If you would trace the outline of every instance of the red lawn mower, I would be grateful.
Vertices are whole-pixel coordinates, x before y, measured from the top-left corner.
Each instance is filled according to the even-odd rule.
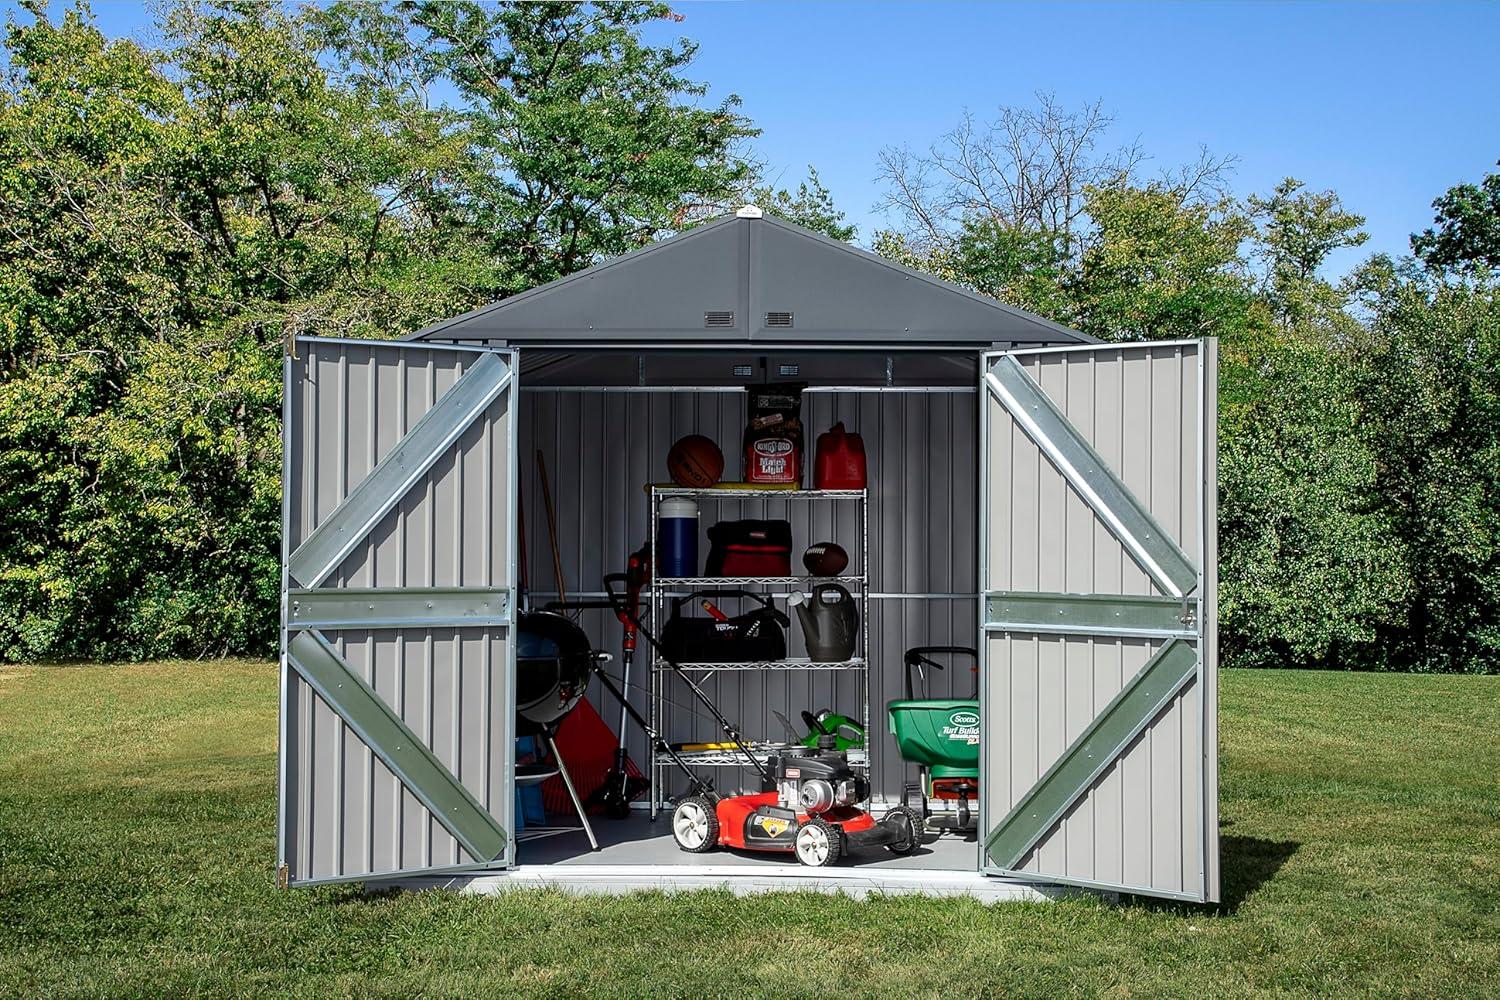
[[[688,779],[688,791],[676,800],[671,819],[672,834],[681,850],[699,854],[719,847],[793,854],[802,865],[831,866],[853,850],[883,846],[895,854],[912,854],[922,845],[921,815],[904,806],[895,807],[879,820],[859,805],[870,797],[869,782],[849,764],[847,753],[836,750],[838,736],[813,719],[818,745],[781,744],[762,762],[705,692],[665,651],[612,586],[617,580],[605,578],[606,592],[619,615],[633,619],[637,630],[658,652],[720,725],[726,737],[762,777],[763,792],[721,797],[710,782],[700,777],[600,672],[607,688],[624,702],[627,711],[658,751],[666,754]]]

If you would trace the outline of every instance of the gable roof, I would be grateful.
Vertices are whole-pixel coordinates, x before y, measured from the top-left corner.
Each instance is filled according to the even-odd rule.
[[[824,344],[857,347],[915,347],[1090,343],[1094,339],[1043,318],[774,217],[743,208],[739,215],[722,218],[503,300],[432,325],[406,339],[437,341],[496,341],[563,346],[759,346]]]

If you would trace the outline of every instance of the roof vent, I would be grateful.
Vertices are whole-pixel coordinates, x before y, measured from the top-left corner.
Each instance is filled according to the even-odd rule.
[[[752,204],[746,204],[736,211],[736,217],[748,219],[759,219],[763,217],[763,213],[760,208]]]
[[[789,311],[773,311],[766,313],[764,326],[768,328],[793,328],[793,313]]]
[[[733,328],[735,324],[735,313],[731,310],[723,310],[719,311],[704,311],[704,328]]]

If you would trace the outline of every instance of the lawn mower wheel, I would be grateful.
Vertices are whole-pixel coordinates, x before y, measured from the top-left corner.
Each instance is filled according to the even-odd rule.
[[[719,843],[719,826],[715,802],[708,796],[699,794],[685,797],[678,802],[672,815],[672,831],[675,841],[682,850],[692,853],[704,853],[717,847]]]
[[[842,847],[842,836],[839,830],[820,817],[812,817],[799,828],[794,843],[794,850],[798,860],[803,864],[814,867],[832,866],[839,860]]]

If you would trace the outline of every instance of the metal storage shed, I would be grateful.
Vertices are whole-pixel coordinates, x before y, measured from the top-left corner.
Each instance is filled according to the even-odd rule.
[[[976,645],[981,651],[981,785],[978,841],[952,841],[903,866],[898,858],[849,867],[865,887],[1072,884],[1198,900],[1218,899],[1215,606],[1215,343],[1211,340],[1110,345],[750,209],[389,343],[300,337],[286,362],[279,865],[284,883],[479,875],[609,885],[676,884],[746,875],[758,886],[807,882],[792,861],[718,856],[710,867],[626,844],[610,846],[606,865],[555,837],[545,849],[515,842],[514,649],[518,500],[535,518],[542,505],[529,455],[548,453],[570,594],[591,592],[645,536],[649,511],[641,484],[665,479],[664,453],[679,434],[706,433],[732,454],[744,421],[744,385],[789,376],[808,382],[803,414],[810,436],[840,419],[863,434],[870,457],[868,590],[870,775],[877,800],[892,801],[909,776],[884,733],[881,703],[899,694],[902,648],[922,643]],[[812,670],[712,676],[715,692],[749,735],[779,736],[767,717],[778,708],[855,699],[849,676]],[[855,518],[771,498],[740,503],[742,516],[788,516],[802,541],[852,538]],[[701,722],[667,704],[663,720],[673,737],[704,738]],[[597,646],[611,649],[619,629],[598,612],[582,621]],[[533,541],[531,580],[551,579],[551,561]],[[631,756],[644,765],[650,750],[635,736]]]

